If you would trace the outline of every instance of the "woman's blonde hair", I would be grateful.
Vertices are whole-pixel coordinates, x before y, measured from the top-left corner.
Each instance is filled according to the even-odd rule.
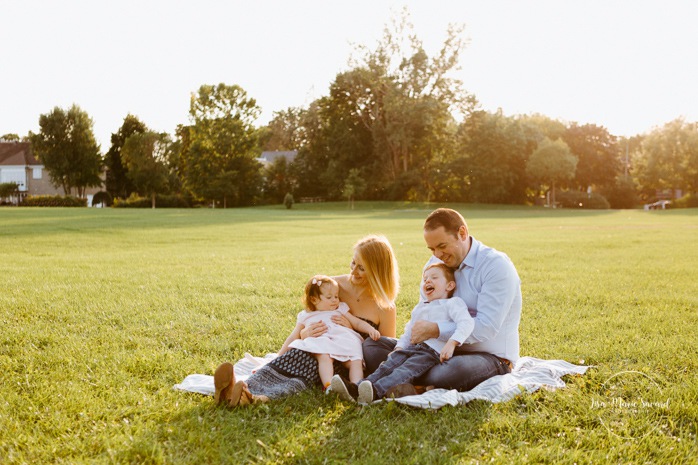
[[[356,243],[354,249],[363,264],[371,294],[380,308],[387,309],[392,308],[399,291],[399,278],[398,265],[391,245],[386,237],[377,235],[370,235],[363,238]]]
[[[308,311],[316,311],[317,308],[312,298],[320,298],[321,292],[321,286],[328,284],[338,287],[338,283],[333,278],[323,275],[314,275],[306,284],[303,299],[303,304]]]

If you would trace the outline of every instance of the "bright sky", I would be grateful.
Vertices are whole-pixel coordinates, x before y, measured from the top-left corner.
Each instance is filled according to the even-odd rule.
[[[123,0],[116,2],[85,0],[0,0],[3,24],[0,30],[0,134],[38,132],[38,117],[57,107],[68,108],[75,102],[93,118],[95,134],[105,153],[110,145],[110,134],[117,131],[126,115],[131,112],[154,130],[172,133],[177,125],[188,122],[189,97],[201,84],[239,84],[264,110],[258,124],[266,124],[276,110],[305,105],[325,94],[337,73],[345,70],[355,44],[364,44],[373,49],[390,17],[406,4],[418,35],[429,53],[435,53],[443,42],[448,23],[464,23],[469,44],[462,56],[459,76],[488,112],[501,108],[505,115],[540,113],[566,122],[593,123],[606,127],[612,134],[630,136],[648,131],[678,117],[698,122],[698,2],[671,0],[555,0],[542,1],[401,0],[305,1],[275,0]]]

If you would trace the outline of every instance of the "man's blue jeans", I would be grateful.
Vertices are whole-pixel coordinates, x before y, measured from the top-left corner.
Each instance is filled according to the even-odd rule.
[[[436,351],[426,344],[422,343],[415,345],[411,345],[399,351],[391,353],[383,363],[370,375],[366,379],[371,381],[376,395],[379,399],[385,397],[386,393],[391,387],[406,383],[411,383],[436,365],[440,363],[440,356]]]
[[[467,391],[473,388],[485,380],[497,375],[505,374],[510,372],[509,367],[497,357],[491,354],[479,352],[460,352],[457,347],[454,357],[443,363],[438,363],[425,374],[415,380],[413,384],[421,386],[434,386],[438,388],[453,389],[460,391]],[[377,341],[367,338],[363,345],[363,349],[366,366],[365,374],[372,373],[387,357],[394,348],[397,341],[391,338],[382,337]]]

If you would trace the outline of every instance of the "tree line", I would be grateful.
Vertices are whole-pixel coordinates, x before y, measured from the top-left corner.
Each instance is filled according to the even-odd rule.
[[[524,204],[576,193],[581,205],[593,196],[600,196],[614,208],[629,208],[641,201],[653,200],[658,191],[678,191],[695,197],[698,181],[698,125],[679,118],[647,133],[629,138],[618,138],[596,124],[565,123],[542,115],[508,115],[480,110],[475,96],[468,93],[453,75],[464,47],[461,28],[450,27],[441,49],[429,57],[405,15],[393,20],[374,49],[358,47],[348,69],[337,74],[326,95],[303,107],[278,111],[266,126],[254,127],[261,111],[255,100],[237,85],[203,85],[191,97],[188,123],[179,125],[174,135],[155,133],[134,115],[126,115],[122,125],[112,136],[109,150],[103,158],[93,136],[91,118],[76,105],[67,110],[57,108],[39,118],[40,132],[27,136],[54,183],[67,193],[83,194],[85,187],[100,185],[100,169],[106,168],[106,191],[115,198],[125,199],[135,194],[155,200],[157,194],[179,195],[193,202],[215,203],[226,207],[282,202],[288,192],[297,197],[321,197],[329,200],[350,199]],[[265,168],[256,160],[263,150],[298,151],[292,163],[281,157]]]

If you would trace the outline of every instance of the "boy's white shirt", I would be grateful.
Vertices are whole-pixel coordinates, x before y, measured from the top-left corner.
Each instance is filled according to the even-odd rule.
[[[418,320],[425,320],[433,322],[446,321],[451,321],[456,324],[456,329],[450,339],[455,340],[460,345],[466,340],[473,330],[474,326],[474,321],[469,312],[466,304],[459,296],[446,299],[437,299],[431,302],[421,302],[415,306],[412,312],[410,321],[406,324],[404,332],[398,341],[395,347],[405,348],[411,345],[410,339],[414,322]],[[440,353],[447,342],[432,337],[424,342],[436,351]]]

